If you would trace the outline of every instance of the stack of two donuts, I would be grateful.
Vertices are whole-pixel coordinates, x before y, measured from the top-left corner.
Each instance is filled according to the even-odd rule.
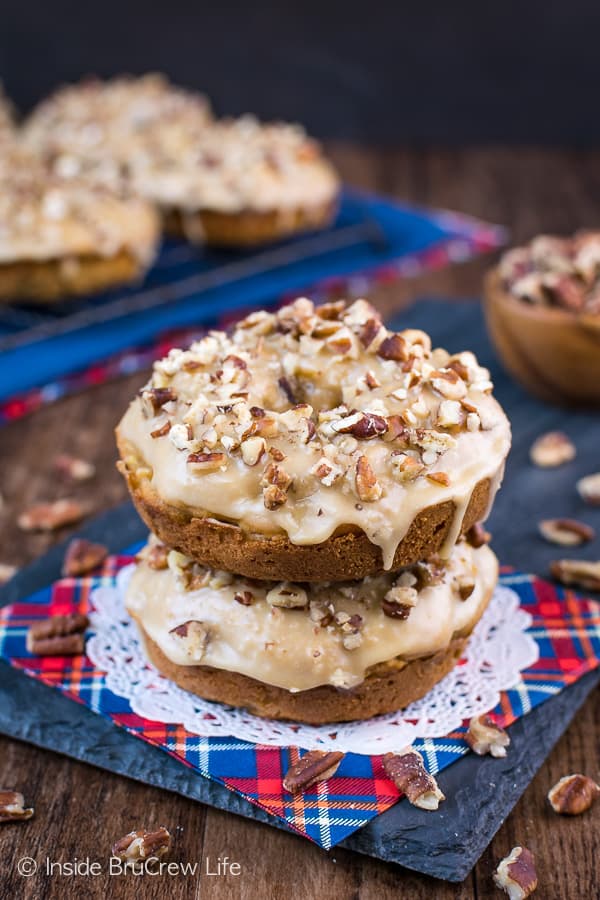
[[[151,379],[133,401],[117,428],[120,463],[135,505],[152,533],[129,582],[126,606],[136,622],[151,662],[169,679],[200,697],[246,708],[256,715],[316,723],[363,719],[399,709],[422,696],[454,667],[493,593],[499,568],[480,525],[490,511],[510,445],[510,425],[493,395],[489,374],[469,351],[452,355],[434,348],[422,330],[389,331],[368,301],[330,303],[319,307],[303,297],[278,311],[250,313],[231,333],[212,332],[186,350],[173,350],[155,365]]]

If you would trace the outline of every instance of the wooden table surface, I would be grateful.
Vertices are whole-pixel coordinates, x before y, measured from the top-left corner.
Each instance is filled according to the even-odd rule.
[[[573,820],[556,817],[545,805],[546,790],[560,777],[568,772],[597,770],[599,712],[597,695],[591,696],[462,886],[450,885],[343,850],[326,853],[301,838],[87,766],[0,736],[0,786],[21,790],[37,812],[29,822],[1,826],[0,896],[66,900],[77,897],[222,898],[378,898],[483,898],[502,896],[493,886],[491,874],[496,864],[515,844],[524,844],[537,855],[540,887],[536,896],[550,900],[591,900],[600,896],[598,873],[598,810]],[[600,225],[600,152],[547,151],[534,149],[370,150],[338,145],[329,148],[347,182],[416,203],[450,207],[510,226],[514,240],[526,239],[540,230],[561,232]],[[66,495],[52,472],[54,453],[67,452],[92,461],[98,469],[94,480],[70,492],[92,500],[97,513],[125,499],[127,491],[115,468],[113,428],[144,376],[138,374],[64,400],[0,431],[0,489],[5,501],[0,513],[0,562],[24,565],[45,552],[52,542],[67,535],[25,535],[15,527],[16,515],[31,503]],[[145,825],[165,824],[175,835],[174,861],[202,861],[214,869],[220,856],[240,863],[241,875],[149,877],[74,877],[40,874],[25,879],[16,872],[16,861],[24,856],[55,861],[89,858],[106,862],[112,841],[127,831]],[[386,314],[422,293],[477,297],[487,260],[473,262],[373,293],[372,298]]]

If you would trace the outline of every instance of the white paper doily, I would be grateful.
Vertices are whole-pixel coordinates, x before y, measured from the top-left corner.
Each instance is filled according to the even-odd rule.
[[[145,659],[136,628],[125,610],[124,591],[132,570],[131,566],[120,571],[114,587],[99,587],[92,594],[91,628],[96,632],[87,642],[86,652],[93,663],[106,673],[106,684],[114,693],[127,699],[136,714],[153,721],[183,725],[189,732],[202,736],[233,736],[244,741],[266,745],[329,749],[366,754],[381,754],[409,744],[418,738],[441,737],[456,729],[463,720],[488,711],[497,705],[500,691],[514,687],[520,680],[520,671],[538,660],[539,650],[534,638],[524,632],[531,624],[531,616],[521,609],[515,592],[503,586],[498,587],[487,609],[470,638],[464,660],[423,698],[400,712],[381,716],[362,722],[314,726],[262,719],[239,709],[204,700],[179,688],[158,673]]]

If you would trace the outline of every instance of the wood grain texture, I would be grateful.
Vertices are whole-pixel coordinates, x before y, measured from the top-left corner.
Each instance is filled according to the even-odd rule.
[[[599,808],[575,820],[554,816],[544,800],[548,788],[565,773],[580,771],[598,776],[600,717],[597,695],[590,698],[463,885],[448,885],[340,849],[325,853],[307,841],[276,830],[4,738],[0,738],[0,787],[21,790],[37,812],[30,822],[0,825],[3,851],[0,866],[0,898],[63,900],[82,897],[128,899],[140,895],[158,900],[209,898],[333,898],[463,900],[499,897],[490,877],[495,865],[516,843],[523,843],[537,855],[540,888],[537,896],[546,900],[577,900],[598,897],[597,861],[592,848],[593,832],[598,830]],[[534,149],[396,150],[376,151],[336,145],[330,148],[346,180],[360,187],[382,190],[409,202],[448,206],[510,226],[515,241],[524,240],[541,230],[565,232],[600,224],[600,153],[549,152]],[[32,502],[70,496],[92,499],[96,513],[126,499],[125,486],[114,467],[116,456],[112,431],[131,395],[145,380],[140,373],[66,399],[0,431],[0,489],[5,501],[0,513],[0,561],[23,565],[43,553],[56,537],[22,534],[15,526],[16,515]],[[112,842],[133,828],[164,825],[175,834],[174,861],[216,864],[217,856],[227,856],[241,864],[241,876],[196,876],[126,877],[69,878],[39,874],[25,880],[16,873],[15,862],[22,856],[63,861],[88,857],[106,864]],[[377,289],[371,297],[386,315],[397,310],[417,295],[477,296],[489,258],[428,275],[404,284]],[[98,475],[91,481],[72,488],[57,480],[51,462],[57,452],[67,452],[95,462]]]

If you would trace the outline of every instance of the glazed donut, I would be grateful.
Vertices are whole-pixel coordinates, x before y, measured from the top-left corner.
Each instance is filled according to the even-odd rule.
[[[388,573],[358,582],[308,584],[262,582],[204,568],[181,554],[153,542],[145,549],[127,587],[127,608],[137,624],[150,659],[163,674],[182,687],[205,698],[247,708],[257,715],[317,723],[364,718],[402,708],[425,693],[453,667],[489,601],[497,578],[497,560],[488,546],[475,549],[461,541],[453,550],[447,565],[438,559],[403,570],[399,575]]]
[[[315,581],[356,579],[413,563],[440,551],[446,557],[462,532],[484,518],[499,485],[510,444],[510,428],[504,413],[491,394],[489,375],[472,354],[431,350],[429,337],[422,331],[389,332],[369,302],[337,303],[316,307],[304,297],[274,313],[255,312],[240,322],[230,335],[215,330],[186,350],[173,350],[155,365],[151,380],[131,404],[116,430],[122,470],[141,516],[162,541],[199,562],[252,577],[277,580]]]

